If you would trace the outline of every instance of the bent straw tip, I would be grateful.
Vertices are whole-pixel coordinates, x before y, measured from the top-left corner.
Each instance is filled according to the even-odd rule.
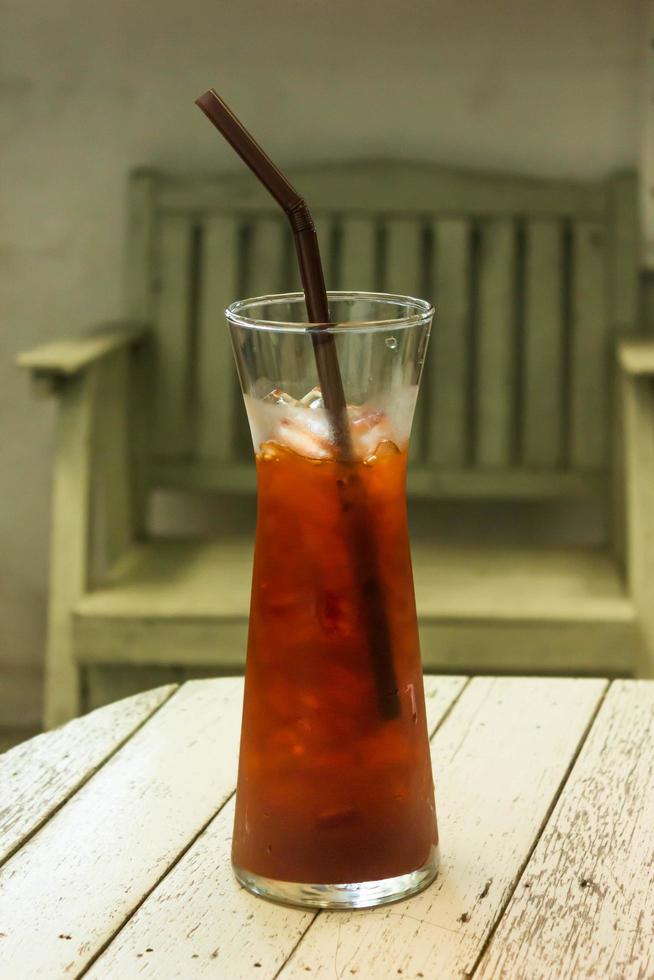
[[[194,100],[194,104],[201,108],[219,98],[217,93],[214,88],[210,88],[203,93]]]

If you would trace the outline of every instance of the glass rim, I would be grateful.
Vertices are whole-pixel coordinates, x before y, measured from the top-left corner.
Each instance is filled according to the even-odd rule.
[[[300,291],[259,296],[236,301],[228,306],[224,311],[229,323],[250,329],[283,332],[303,332],[310,333],[316,330],[332,333],[385,331],[389,329],[401,330],[427,323],[434,317],[434,306],[426,300],[406,295],[378,292],[327,290],[328,301],[354,301],[358,300],[385,303],[407,309],[412,308],[413,312],[399,318],[368,320],[359,320],[322,324],[318,324],[305,321],[280,321],[248,317],[245,313],[249,308],[259,305],[275,306],[285,303],[304,303],[305,299],[304,292]]]

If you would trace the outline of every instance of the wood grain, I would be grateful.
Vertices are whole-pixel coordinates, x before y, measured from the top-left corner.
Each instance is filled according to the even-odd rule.
[[[153,892],[93,967],[88,977],[121,979],[133,975],[163,979],[170,977],[225,977],[231,980],[274,977],[314,918],[316,912],[291,909],[263,902],[239,887],[231,872],[230,855],[233,807],[231,801],[218,815],[178,864]],[[459,677],[426,678],[426,705],[430,731],[436,727],[464,686],[466,679]]]
[[[475,980],[558,980],[562,977],[590,980],[600,977],[640,980],[654,976],[654,852],[651,845],[654,822],[654,683],[621,681],[613,684],[556,807],[519,882],[506,913],[478,970],[474,974]]]
[[[73,721],[54,731],[37,736],[19,745],[0,756],[0,863],[65,801],[174,692],[175,686],[168,686],[137,695],[100,709]]]
[[[118,929],[186,847],[217,812],[234,789],[242,693],[242,679],[188,682],[0,870],[0,974],[14,979],[78,974]]]
[[[441,837],[442,869],[436,881],[427,891],[406,902],[367,912],[320,914],[280,975],[285,980],[310,976],[377,980],[382,977],[450,979],[470,972],[515,883],[605,687],[604,681],[477,678],[469,685],[432,742]]]

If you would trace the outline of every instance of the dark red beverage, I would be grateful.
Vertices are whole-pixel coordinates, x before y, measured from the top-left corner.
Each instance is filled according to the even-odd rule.
[[[437,834],[405,503],[406,453],[387,442],[363,463],[309,458],[273,443],[265,443],[257,456],[259,498],[243,724],[232,860],[238,874],[285,882],[338,884],[375,881],[414,873],[433,860]],[[359,579],[360,563],[352,557],[353,528],[365,521],[387,620],[399,711],[390,719],[380,710],[379,679],[370,647],[370,598]]]

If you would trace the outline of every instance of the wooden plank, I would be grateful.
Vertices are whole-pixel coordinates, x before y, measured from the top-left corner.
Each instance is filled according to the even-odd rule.
[[[512,459],[517,365],[516,361],[515,312],[516,290],[516,238],[514,222],[507,219],[496,219],[481,224],[478,278],[478,312],[476,330],[476,390],[474,394],[475,416],[475,461],[482,467],[507,466]]]
[[[612,335],[620,337],[635,332],[639,326],[639,269],[641,245],[638,215],[638,183],[635,172],[625,171],[614,175],[609,184],[610,204],[610,223],[609,227],[610,241],[609,257],[610,265],[610,318]]]
[[[604,475],[595,471],[546,471],[514,468],[482,471],[466,469],[439,469],[417,466],[408,473],[408,491],[413,498],[438,498],[467,499],[481,497],[501,500],[519,497],[544,500],[565,497],[596,497],[605,492],[606,486]],[[256,490],[256,479],[251,465],[241,463],[227,467],[207,461],[185,464],[163,461],[154,467],[153,479],[158,487],[177,489],[210,489],[253,494]]]
[[[428,460],[436,466],[463,467],[468,459],[468,444],[470,393],[470,320],[472,284],[470,276],[470,223],[463,219],[442,219],[431,224],[434,244],[432,278],[436,311],[427,362],[428,366]]]
[[[609,359],[610,347],[607,334],[606,259],[605,227],[601,222],[575,222],[573,229],[573,281],[572,288],[570,426],[570,461],[573,467],[600,467],[606,463],[608,442],[607,437],[609,385]]]
[[[506,977],[535,977],[551,980],[567,977],[583,980],[605,976],[631,980],[654,976],[654,893],[651,838],[654,821],[654,683],[619,681],[612,686],[553,813],[520,880],[488,950],[474,976],[476,980]]]
[[[108,706],[71,722],[56,730],[30,739],[0,756],[0,864],[24,841],[102,765],[110,755],[140,727],[176,689],[171,686],[151,691]]]
[[[561,224],[554,220],[529,221],[526,226],[526,246],[524,336],[523,342],[524,362],[519,368],[523,381],[521,448],[522,461],[528,466],[554,469],[563,463],[564,345],[563,306],[563,230]]]
[[[156,308],[155,341],[155,402],[154,407],[155,447],[157,454],[173,456],[189,452],[191,445],[191,327],[192,293],[191,264],[193,227],[189,216],[169,216],[161,220],[158,236],[157,275],[158,286]]]
[[[325,212],[320,212],[315,215],[315,224],[326,286],[327,290],[332,290],[336,289],[335,280],[336,263],[335,246],[335,239],[337,226],[335,216]],[[299,277],[299,269],[295,253],[293,252],[297,289],[301,288]]]
[[[639,161],[640,183],[639,208],[643,232],[642,258],[644,267],[648,272],[654,269],[654,121],[650,112],[645,112],[642,119]],[[648,0],[639,7],[640,16],[639,49],[642,68],[640,75],[641,87],[640,104],[649,108],[654,102],[654,0]]]
[[[79,670],[74,658],[72,635],[72,607],[88,586],[91,524],[91,506],[94,421],[97,389],[97,368],[93,368],[68,380],[60,396],[56,421],[53,482],[51,551],[49,576],[48,621],[45,667],[44,725],[48,728],[63,723],[79,713],[80,697]]]
[[[41,375],[52,373],[65,376],[76,375],[100,359],[119,350],[132,345],[144,336],[145,330],[144,324],[130,321],[115,321],[77,338],[57,340],[18,355],[16,362],[19,367],[31,370]]]
[[[172,864],[214,816],[234,789],[243,682],[238,679],[187,683],[0,870],[0,917],[3,935],[0,951],[0,974],[11,969],[11,977],[78,975],[116,932]]]
[[[623,370],[622,389],[623,393],[625,470],[626,496],[627,575],[629,584],[639,615],[645,643],[645,655],[641,668],[642,675],[654,677],[654,388],[650,377],[639,375],[628,376]]]
[[[155,239],[157,223],[156,196],[159,179],[155,170],[142,168],[130,174],[128,190],[128,230],[125,275],[125,290],[128,312],[133,316],[141,318],[151,331],[156,312]],[[143,537],[147,534],[149,479],[149,470],[152,453],[152,430],[155,382],[153,343],[147,343],[137,348],[130,365],[129,398],[131,453],[132,510],[131,521],[134,534]]]
[[[381,160],[361,160],[342,164],[315,165],[289,172],[288,176],[314,210],[366,214],[383,212],[398,215],[415,212],[454,216],[469,215],[562,216],[574,215],[604,218],[606,210],[606,185],[604,181],[542,180],[443,166],[439,164]],[[241,209],[252,213],[270,209],[270,195],[242,170],[237,173],[215,177],[184,177],[165,175],[157,187],[157,203],[163,210],[180,211],[215,209]]]
[[[199,352],[197,368],[198,387],[197,404],[197,447],[199,456],[224,461],[230,459],[234,438],[234,415],[237,405],[238,378],[236,374],[229,332],[224,313],[225,308],[238,298],[238,227],[235,217],[213,216],[206,222],[203,238],[199,327]]]
[[[621,342],[619,346],[619,362],[624,371],[632,375],[654,377],[654,340],[643,339],[641,340],[626,340]]]
[[[440,875],[429,889],[408,901],[374,911],[319,914],[280,975],[284,980],[311,975],[357,976],[357,980],[393,976],[456,977],[470,973],[517,879],[605,687],[605,682],[596,680],[497,679],[477,678],[469,685],[432,742],[442,854]]]
[[[111,566],[128,547],[133,537],[132,516],[132,494],[130,428],[129,375],[130,364],[127,350],[118,350],[99,366],[99,384],[95,431],[94,488],[94,552],[102,551],[98,578]]]
[[[338,290],[375,291],[377,287],[377,235],[378,223],[375,218],[345,216],[341,223],[340,258],[337,278]]]
[[[245,262],[245,293],[249,296],[259,296],[280,292],[284,287],[285,246],[284,241],[285,226],[283,217],[259,215],[250,226],[250,234]]]
[[[418,216],[411,218],[393,218],[385,221],[385,257],[383,279],[383,290],[390,293],[420,297],[424,289],[423,275],[424,259],[424,227]],[[423,458],[425,451],[426,427],[424,421],[426,399],[419,394],[413,422],[409,452],[409,460],[415,464]]]
[[[254,976],[273,977],[282,966],[315,916],[315,912],[287,908],[258,900],[237,884],[231,872],[230,849],[234,810],[232,800],[223,809],[170,873],[152,893],[91,969],[88,978],[122,978],[136,972],[164,979],[181,973],[186,977],[219,976],[247,980]],[[464,686],[465,678],[426,678],[427,709],[430,731],[436,727]]]

